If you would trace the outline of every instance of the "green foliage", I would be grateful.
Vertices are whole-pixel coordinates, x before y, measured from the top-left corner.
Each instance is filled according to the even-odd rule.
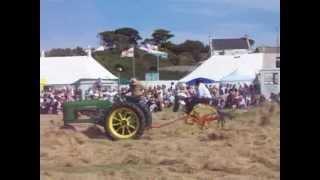
[[[190,52],[192,56],[195,61],[200,61],[201,59],[201,51],[202,53],[205,49],[205,47],[202,42],[198,41],[190,40],[186,40],[185,42],[179,45],[177,50],[179,54],[180,53],[185,52]]]
[[[129,37],[122,34],[117,34],[113,31],[105,31],[100,33],[99,32],[99,37],[103,45],[110,48],[114,48],[119,52],[130,47],[130,39]]]
[[[122,28],[121,28],[114,30],[116,31],[106,31],[98,33],[98,37],[100,40],[102,45],[103,45],[110,48],[115,48],[117,52],[119,52],[132,46],[133,45],[137,45],[138,41],[142,39],[140,36],[138,31],[132,28],[126,27]]]
[[[152,35],[153,39],[156,44],[162,44],[166,42],[171,38],[175,36],[172,34],[170,34],[170,31],[163,29],[156,29],[153,33]]]
[[[161,43],[161,48],[162,48],[175,54],[179,54],[179,52],[178,45],[174,44],[173,43],[169,41],[170,42],[166,42],[162,44]]]
[[[173,53],[169,53],[169,61],[174,65],[179,65],[180,64],[180,60],[178,56]]]
[[[160,79],[163,80],[178,80],[182,78],[188,74],[188,72],[184,72],[172,71],[160,71]]]
[[[132,28],[126,27],[124,28],[117,29],[113,32],[116,34],[121,35],[128,37],[129,44],[133,44],[136,45],[138,41],[142,39],[140,36],[138,31]]]
[[[79,47],[77,47],[73,49],[69,48],[54,48],[50,50],[45,53],[47,57],[54,57],[71,56],[82,56],[86,55],[86,53],[83,48]]]
[[[114,30],[109,30],[98,33],[98,38],[100,39],[101,45],[107,46],[109,50],[93,52],[94,58],[112,73],[118,75],[116,67],[122,66],[124,70],[121,74],[121,79],[130,79],[132,76],[132,58],[121,58],[120,55],[123,50],[132,46],[136,46],[141,39],[142,39],[137,30],[129,27],[124,27]],[[169,41],[169,39],[175,36],[167,30],[163,29],[156,29],[152,34],[152,38],[145,38],[141,43],[157,44],[160,51],[164,51],[168,53],[168,60],[160,60],[160,67],[164,67],[180,65],[194,65],[199,61],[208,58],[209,46],[204,46],[201,41],[187,40],[180,44],[175,44]],[[153,55],[147,53],[135,47],[135,61],[136,75],[138,79],[144,80],[145,76],[145,73],[152,71],[156,71],[157,63],[157,58]],[[86,55],[86,52],[80,47],[73,49],[68,48],[64,49],[59,48],[57,49],[53,49],[46,53],[49,56],[67,56]],[[176,80],[184,76],[188,72],[171,71],[165,70],[167,71],[160,71],[160,79],[164,80],[168,79]]]
[[[193,58],[191,53],[189,52],[184,52],[180,54],[179,53],[178,57],[180,64],[185,65],[192,65],[196,64],[196,62]]]
[[[124,70],[121,74],[121,79],[130,79],[132,76],[132,58],[121,58],[119,54],[112,52],[112,50],[105,50],[107,51],[93,53],[94,58],[101,64],[105,67],[112,73],[118,76],[119,73],[116,70],[116,66],[120,65],[122,66]],[[135,59],[136,77],[141,80],[145,80],[145,73],[152,71],[156,71],[157,62],[156,61],[156,57],[152,55],[148,54],[143,51],[135,49],[135,53],[136,55]],[[181,77],[187,73],[182,72],[162,71],[160,71],[160,78],[163,80],[168,79],[177,80]],[[169,60],[160,60],[160,67],[170,66],[174,66],[173,65]]]
[[[207,53],[211,50],[210,49],[209,45],[205,45],[203,49],[202,48],[201,53]]]

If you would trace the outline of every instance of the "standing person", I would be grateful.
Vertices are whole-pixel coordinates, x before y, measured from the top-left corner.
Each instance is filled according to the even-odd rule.
[[[102,80],[100,77],[94,84],[95,88],[99,91],[101,91],[102,85]]]
[[[177,112],[179,110],[180,104],[181,102],[186,101],[186,99],[188,96],[188,92],[186,88],[186,84],[180,82],[176,84],[176,87],[174,91],[174,101],[173,112]]]
[[[234,94],[235,94],[234,90],[230,89],[226,98],[225,105],[226,108],[231,108],[233,104],[234,98]]]
[[[52,114],[58,114],[58,106],[59,104],[57,99],[55,97],[52,101],[52,105],[51,103],[52,109]]]
[[[219,94],[220,96],[224,95],[224,92],[222,88],[220,86],[219,89]]]
[[[187,86],[187,93],[188,97],[192,97],[196,95],[194,94],[196,94],[191,86]]]
[[[157,88],[156,93],[157,97],[156,99],[159,110],[160,111],[162,111],[164,105],[163,102],[164,94],[163,89],[159,86],[157,86]]]
[[[196,96],[191,98],[191,101],[189,102],[187,102],[186,108],[186,112],[189,113],[190,113],[195,105],[200,103],[209,104],[212,97],[209,90],[208,89],[201,81],[202,80],[197,80],[195,86],[196,84]]]
[[[208,89],[201,81],[202,80],[197,80],[196,83],[196,97],[199,99],[203,99],[205,101],[211,99],[212,97],[209,90]]]
[[[92,88],[91,87],[88,91],[88,95],[90,100],[93,100],[94,98],[94,92]]]

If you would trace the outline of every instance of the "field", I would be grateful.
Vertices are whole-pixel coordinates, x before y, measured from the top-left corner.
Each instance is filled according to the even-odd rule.
[[[111,141],[106,138],[102,129],[89,124],[82,124],[76,125],[76,131],[61,129],[62,121],[62,115],[40,115],[40,141],[41,147],[40,152],[41,180],[153,180],[251,180],[280,179],[280,107],[275,104],[267,104],[247,111],[236,111],[234,119],[228,119],[223,129],[218,128],[217,123],[213,121],[208,129],[201,130],[195,125],[187,125],[182,121],[178,121],[173,124],[161,128],[145,131],[144,136],[139,140]],[[182,115],[168,110],[154,114],[154,122],[165,123],[177,118]]]

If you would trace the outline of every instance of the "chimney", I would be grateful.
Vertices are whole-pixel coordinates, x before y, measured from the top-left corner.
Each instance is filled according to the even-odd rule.
[[[45,57],[45,51],[43,49],[41,52],[41,57]]]

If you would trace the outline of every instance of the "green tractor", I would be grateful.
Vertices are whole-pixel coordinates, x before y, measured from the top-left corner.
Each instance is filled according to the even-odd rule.
[[[151,127],[152,121],[152,116],[149,110],[145,104],[138,101],[134,98],[120,95],[116,95],[113,103],[109,101],[105,100],[85,100],[73,102],[68,102],[64,103],[63,108],[63,120],[65,126],[69,126],[73,123],[94,123],[104,127],[106,133],[110,138],[114,140],[129,139],[136,139],[142,136],[143,133],[146,128]]]

